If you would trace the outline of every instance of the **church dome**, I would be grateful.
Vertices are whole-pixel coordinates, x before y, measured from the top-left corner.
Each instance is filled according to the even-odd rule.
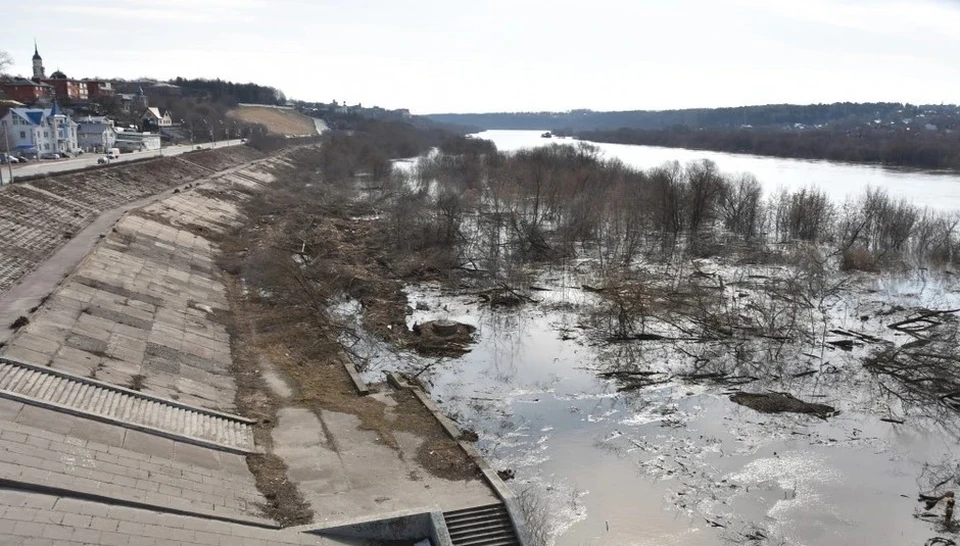
[[[62,72],[62,71],[58,70],[54,72],[53,72],[50,77],[52,79],[68,79],[66,75]]]

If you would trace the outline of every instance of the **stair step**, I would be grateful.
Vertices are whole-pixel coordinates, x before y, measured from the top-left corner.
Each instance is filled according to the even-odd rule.
[[[444,519],[450,524],[468,524],[477,521],[481,521],[493,518],[509,519],[507,513],[483,513],[485,514],[471,515],[465,515],[454,517],[456,518]]]
[[[494,504],[444,512],[444,518],[451,541],[456,546],[514,546],[519,545],[516,532],[508,513],[502,504]]]
[[[500,531],[506,529],[512,529],[511,523],[508,521],[482,522],[474,525],[461,527],[455,529],[448,526],[451,536],[473,533]]]
[[[242,454],[255,451],[251,420],[184,404],[64,372],[0,357],[0,396],[57,410],[87,414],[92,418],[135,429]]]

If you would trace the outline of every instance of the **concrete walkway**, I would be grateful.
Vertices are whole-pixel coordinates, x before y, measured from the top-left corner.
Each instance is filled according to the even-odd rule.
[[[479,479],[452,481],[435,476],[418,462],[419,450],[424,440],[413,433],[393,431],[398,448],[388,446],[375,430],[365,430],[357,416],[333,411],[311,410],[296,406],[290,398],[291,389],[285,384],[273,365],[261,359],[271,389],[278,397],[289,401],[278,413],[278,422],[272,433],[273,452],[283,459],[288,468],[288,478],[296,484],[315,513],[314,523],[320,527],[359,518],[408,510],[445,511],[500,502],[488,484]],[[406,393],[387,391],[370,395],[385,406],[385,419],[394,421],[405,418],[392,410],[398,405],[395,397]]]

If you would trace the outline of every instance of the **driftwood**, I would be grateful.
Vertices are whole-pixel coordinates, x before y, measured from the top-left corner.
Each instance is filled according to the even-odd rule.
[[[886,326],[891,329],[908,333],[914,333],[921,332],[942,324],[942,321],[935,319],[941,316],[960,312],[960,309],[951,309],[947,310],[928,310],[920,312],[918,316],[893,323]]]
[[[836,415],[837,409],[824,404],[811,403],[800,400],[787,393],[772,392],[768,393],[754,393],[740,392],[730,396],[730,400],[736,403],[750,408],[762,413],[798,413],[815,415],[823,419]]]
[[[648,371],[613,371],[609,372],[602,372],[598,374],[601,377],[607,378],[620,377],[647,377],[663,373],[664,372]]]
[[[854,347],[859,346],[863,346],[863,342],[856,342],[852,340],[848,339],[843,339],[839,340],[834,340],[826,341],[826,344],[836,347],[845,351],[851,351]]]
[[[882,339],[865,333],[842,329],[830,329],[830,333],[843,336],[852,337],[868,343],[888,343],[887,341]]]
[[[511,307],[518,306],[524,303],[537,303],[537,300],[530,297],[505,284],[501,283],[499,287],[486,290],[478,293],[478,296],[482,302],[490,304],[493,307]]]
[[[657,334],[643,333],[639,333],[641,334],[609,336],[606,341],[611,343],[631,341],[672,341],[679,340],[676,338],[671,338]]]

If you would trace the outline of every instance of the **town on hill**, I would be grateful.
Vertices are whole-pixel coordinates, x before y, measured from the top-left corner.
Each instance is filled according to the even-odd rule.
[[[0,75],[0,152],[4,162],[17,162],[38,159],[59,159],[87,153],[102,153],[113,149],[121,153],[159,150],[162,146],[239,139],[268,132],[270,128],[232,115],[231,109],[241,102],[275,106],[286,104],[286,98],[280,90],[255,84],[239,84],[217,80],[190,80],[179,78],[171,82],[148,80],[129,81],[94,77],[71,77],[60,69],[48,74],[37,44],[35,44],[31,77]]]

